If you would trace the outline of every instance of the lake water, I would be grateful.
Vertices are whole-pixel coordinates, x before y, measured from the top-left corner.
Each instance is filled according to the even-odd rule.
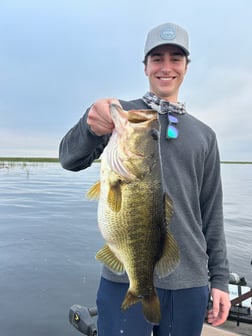
[[[95,305],[95,299],[101,266],[94,258],[95,253],[103,244],[96,222],[96,203],[86,200],[85,193],[99,178],[99,164],[95,163],[90,169],[76,173],[65,171],[56,163],[6,166],[0,169],[0,306],[0,336],[59,336],[82,335],[68,323],[68,314],[70,306],[74,304],[79,304],[91,307]],[[250,265],[252,257],[252,210],[251,206],[252,194],[252,165],[234,165],[224,164],[222,168],[224,195],[225,228],[230,266],[231,270],[246,278],[248,285],[252,288],[252,266]]]

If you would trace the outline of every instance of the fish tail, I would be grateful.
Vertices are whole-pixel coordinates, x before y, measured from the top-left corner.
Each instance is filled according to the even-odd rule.
[[[161,315],[160,302],[158,297],[155,292],[153,295],[149,296],[143,298],[142,301],[143,312],[146,319],[149,323],[157,325],[159,324],[161,319]]]
[[[128,309],[129,307],[142,300],[142,297],[137,296],[130,290],[128,290],[128,292],[126,294],[123,302],[121,308],[124,310]]]
[[[161,315],[160,302],[156,292],[155,290],[151,295],[141,296],[137,296],[129,290],[126,295],[122,304],[122,309],[125,310],[131,306],[132,305],[140,301],[142,302],[142,305],[143,313],[147,321],[152,324],[159,324],[161,319]]]

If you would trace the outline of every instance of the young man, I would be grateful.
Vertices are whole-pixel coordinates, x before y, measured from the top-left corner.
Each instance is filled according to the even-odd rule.
[[[115,275],[104,266],[97,298],[99,336],[146,336],[152,334],[162,336],[200,336],[206,314],[209,293],[208,280],[208,271],[210,276],[211,292],[214,306],[207,312],[208,322],[215,326],[219,325],[226,320],[230,306],[228,291],[229,274],[223,225],[222,190],[218,148],[215,133],[207,126],[186,112],[185,106],[178,101],[179,90],[187,70],[189,59],[188,35],[184,29],[174,24],[166,23],[151,30],[147,37],[144,52],[144,70],[149,82],[149,90],[142,98],[130,101],[119,101],[125,110],[136,109],[154,109],[158,111],[161,128],[160,141],[164,181],[164,190],[173,199],[174,213],[171,224],[171,229],[179,246],[181,262],[174,272],[165,278],[160,279],[155,276],[155,284],[160,298],[162,317],[160,325],[154,327],[144,319],[140,304],[134,305],[124,312],[121,311],[121,304],[128,287],[126,276]],[[84,169],[99,157],[107,143],[114,127],[109,110],[109,104],[119,102],[115,99],[102,99],[94,103],[76,125],[63,138],[60,145],[60,160],[63,167],[73,171]],[[171,119],[172,117],[174,133],[170,134]]]

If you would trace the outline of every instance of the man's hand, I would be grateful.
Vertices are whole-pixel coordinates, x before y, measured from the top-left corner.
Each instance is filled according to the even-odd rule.
[[[216,326],[220,325],[225,322],[228,316],[231,305],[229,297],[229,294],[225,292],[215,288],[212,288],[211,292],[213,301],[213,305],[212,309],[208,311],[208,323],[213,324],[211,325]]]
[[[111,117],[109,106],[111,103],[120,105],[119,101],[116,99],[110,98],[112,99],[103,99],[99,100],[93,104],[88,113],[87,122],[87,123],[92,131],[93,132],[98,136],[102,136],[103,135],[112,133],[112,132],[114,128],[114,124]]]

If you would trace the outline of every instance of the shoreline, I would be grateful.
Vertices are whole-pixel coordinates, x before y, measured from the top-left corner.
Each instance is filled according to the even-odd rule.
[[[55,163],[59,162],[59,160],[58,158],[42,157],[0,157],[0,162],[11,162],[32,163],[51,163],[49,162]]]
[[[54,157],[0,157],[0,162],[10,162],[35,163],[55,163],[59,162],[59,159]],[[232,160],[228,161],[229,160],[224,160],[220,162],[222,163],[220,164],[252,164],[252,161],[236,161]],[[98,162],[100,161],[98,160],[94,160]]]

